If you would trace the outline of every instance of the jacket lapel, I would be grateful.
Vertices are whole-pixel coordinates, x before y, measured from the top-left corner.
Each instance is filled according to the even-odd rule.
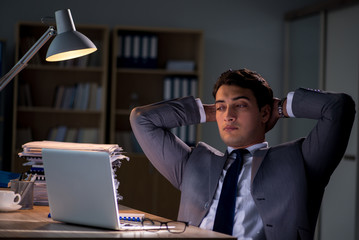
[[[252,162],[251,177],[251,184],[252,184],[255,177],[259,169],[259,168],[263,161],[269,149],[270,148],[263,148],[258,150],[254,153]]]
[[[223,156],[213,155],[212,154],[211,161],[211,170],[210,172],[212,176],[209,176],[210,197],[214,198],[213,197],[217,188],[218,182],[224,166],[228,156],[228,154],[227,150]]]

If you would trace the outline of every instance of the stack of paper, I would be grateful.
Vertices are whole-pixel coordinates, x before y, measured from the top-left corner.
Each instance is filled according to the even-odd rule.
[[[23,151],[17,155],[24,158],[28,161],[23,165],[27,166],[31,166],[30,174],[36,174],[37,176],[35,183],[34,192],[34,205],[47,205],[48,203],[46,188],[46,177],[43,168],[42,153],[42,149],[61,149],[66,150],[87,151],[108,152],[113,168],[114,182],[117,190],[119,183],[116,177],[116,168],[119,168],[123,159],[130,160],[127,156],[123,155],[123,149],[116,144],[101,144],[79,143],[66,142],[48,141],[35,141],[26,143],[22,147]],[[119,199],[123,198],[117,193]]]
[[[49,149],[61,149],[68,150],[89,151],[96,151],[105,152],[109,153],[112,162],[124,159],[129,160],[129,158],[122,154],[123,149],[116,144],[100,144],[78,143],[67,142],[47,141],[33,141],[35,142],[30,142],[23,145],[23,152],[19,153],[19,157],[24,157],[28,159],[37,159],[42,157],[42,149],[46,148]]]

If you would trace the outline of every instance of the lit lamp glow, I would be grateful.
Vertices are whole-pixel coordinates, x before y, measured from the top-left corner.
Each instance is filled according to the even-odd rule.
[[[84,35],[79,32],[77,32],[73,21],[71,15],[69,8],[68,10],[62,10],[55,12],[56,23],[57,27],[57,35],[49,47],[47,53],[46,60],[50,62],[66,60],[83,56],[92,53],[97,50],[96,46]]]
[[[95,52],[97,49],[95,45],[84,35],[76,31],[76,29],[69,9],[61,10],[55,12],[57,31],[51,26],[49,28],[43,35],[16,64],[11,70],[0,79],[0,91],[24,68],[26,67],[28,62],[52,36],[56,36],[49,47],[46,56],[46,61],[53,62],[71,59],[83,56]]]

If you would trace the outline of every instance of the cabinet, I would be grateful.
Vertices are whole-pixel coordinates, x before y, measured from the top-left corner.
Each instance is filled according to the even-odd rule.
[[[112,47],[111,104],[110,117],[110,142],[114,142],[124,147],[124,151],[130,152],[131,159],[129,163],[124,164],[119,175],[120,187],[120,194],[124,196],[123,204],[145,211],[173,219],[177,217],[179,198],[179,192],[172,187],[152,166],[142,153],[133,136],[129,121],[129,114],[132,108],[137,105],[144,105],[160,101],[164,99],[192,95],[199,97],[199,90],[201,84],[203,71],[203,32],[199,30],[173,29],[140,27],[117,26],[113,30]],[[177,129],[179,137],[183,133],[184,140],[190,143],[195,141],[197,129]]]
[[[76,25],[76,29],[94,42],[98,49],[95,53],[79,58],[60,62],[50,63],[45,61],[46,52],[50,43],[54,39],[50,39],[30,61],[28,66],[19,73],[14,82],[14,96],[12,158],[12,171],[22,171],[22,160],[17,158],[17,154],[21,149],[21,145],[28,141],[49,140],[101,143],[105,142],[107,87],[109,31],[107,26],[89,25]],[[28,50],[42,35],[49,27],[36,23],[22,22],[17,25],[16,59],[20,59]]]
[[[306,9],[306,14],[300,14],[300,10],[287,19],[287,52],[286,67],[288,91],[299,87],[321,88],[327,91],[342,92],[351,95],[356,103],[358,102],[358,72],[359,30],[352,25],[359,20],[359,4],[341,3],[339,4],[323,4],[320,8],[314,7]],[[317,235],[315,239],[327,240],[336,239],[358,239],[359,235],[358,225],[359,221],[358,201],[359,177],[358,173],[359,167],[357,160],[358,152],[358,119],[355,118],[352,131],[346,151],[342,160],[332,175],[324,193],[317,229]],[[308,132],[314,125],[314,121],[303,123],[302,120],[288,122],[285,129],[290,140],[296,137],[302,137],[304,132]],[[312,12],[307,10],[312,8]]]

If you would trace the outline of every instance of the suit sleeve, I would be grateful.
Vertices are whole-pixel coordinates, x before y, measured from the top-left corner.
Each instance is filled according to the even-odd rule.
[[[151,162],[161,174],[167,178],[175,187],[179,188],[181,184],[182,173],[192,149],[176,136],[171,133],[170,129],[175,127],[194,124],[198,124],[200,121],[200,116],[198,107],[194,98],[192,97],[186,97],[184,98],[161,102],[133,109],[130,115],[130,121],[133,132],[142,149]]]
[[[317,119],[317,123],[303,142],[302,147],[302,152],[309,177],[325,185],[328,183],[330,176],[338,165],[344,154],[348,143],[355,115],[355,103],[349,95],[342,93],[338,93],[322,92],[304,89],[297,89],[294,94],[292,108],[294,115],[299,118]]]

